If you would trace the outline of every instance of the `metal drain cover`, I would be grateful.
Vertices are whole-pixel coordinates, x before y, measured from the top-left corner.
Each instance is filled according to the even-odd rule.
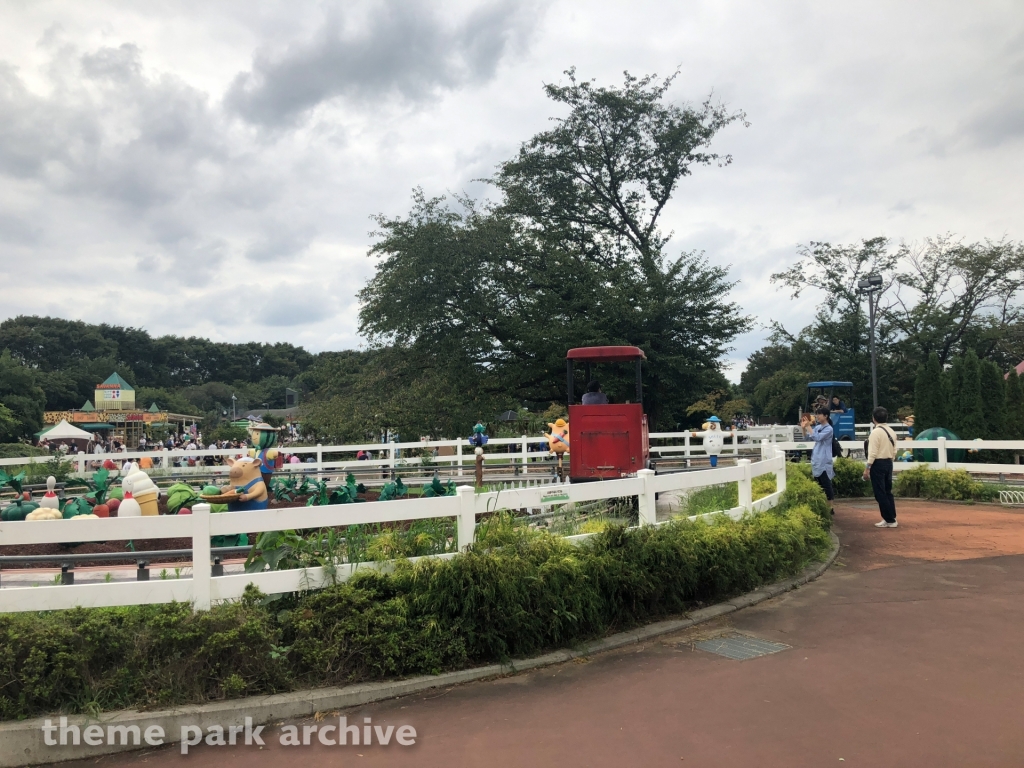
[[[694,647],[701,650],[737,660],[745,660],[775,653],[792,648],[790,646],[740,634],[730,634],[695,642]]]

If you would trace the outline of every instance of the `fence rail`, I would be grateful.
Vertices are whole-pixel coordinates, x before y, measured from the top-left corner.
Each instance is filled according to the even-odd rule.
[[[474,542],[478,517],[498,510],[547,507],[553,505],[632,497],[638,498],[639,525],[656,525],[656,494],[678,492],[724,483],[739,483],[739,506],[719,513],[735,518],[775,506],[785,487],[786,460],[783,452],[764,443],[759,462],[739,458],[736,466],[692,472],[658,475],[652,470],[641,470],[636,477],[581,484],[553,484],[482,493],[469,486],[460,486],[455,496],[311,507],[272,509],[239,513],[211,514],[209,504],[195,504],[192,515],[33,522],[0,522],[0,544],[41,544],[133,539],[192,538],[193,566],[182,573],[190,577],[170,580],[0,588],[0,612],[12,612],[191,601],[197,609],[205,609],[218,602],[240,598],[250,582],[269,595],[325,586],[333,579],[346,580],[357,568],[380,567],[378,563],[339,564],[332,574],[323,568],[212,576],[210,537],[216,535],[398,522],[429,518],[454,518],[456,523],[458,550],[463,550]],[[753,502],[751,482],[753,477],[775,472],[777,492]]]

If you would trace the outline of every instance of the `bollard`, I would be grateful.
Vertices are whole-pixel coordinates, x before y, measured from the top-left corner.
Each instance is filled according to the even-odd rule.
[[[142,560],[137,560],[137,581],[149,581],[148,561]]]
[[[74,585],[74,579],[73,566],[68,563],[62,563],[61,568],[61,585]]]
[[[214,556],[214,563],[211,570],[211,576],[213,577],[224,576],[224,567],[221,560],[221,556]]]

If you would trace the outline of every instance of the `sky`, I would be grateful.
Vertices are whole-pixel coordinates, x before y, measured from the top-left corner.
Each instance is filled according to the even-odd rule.
[[[34,314],[142,327],[154,334],[198,335],[221,341],[287,341],[314,351],[359,348],[356,292],[372,274],[373,215],[403,216],[417,186],[429,195],[490,193],[481,180],[562,112],[543,94],[543,84],[566,82],[566,68],[601,85],[621,84],[623,73],[668,75],[680,71],[668,96],[682,105],[712,98],[747,114],[748,128],[734,123],[716,137],[712,150],[733,155],[732,165],[703,167],[682,181],[662,220],[671,252],[703,251],[710,263],[727,266],[735,287],[726,296],[756,320],[754,330],[737,339],[724,364],[736,380],[749,354],[763,344],[772,320],[794,331],[809,322],[820,296],[791,297],[769,280],[811,240],[846,244],[882,234],[899,243],[949,233],[969,240],[1021,238],[1024,184],[1024,3],[1010,1],[821,3],[792,1],[554,2],[519,0],[432,3],[425,0],[391,0],[306,3],[241,0],[160,2],[0,0],[0,318]]]

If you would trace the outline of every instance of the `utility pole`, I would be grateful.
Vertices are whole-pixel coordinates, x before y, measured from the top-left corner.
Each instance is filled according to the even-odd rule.
[[[236,395],[232,393],[232,419],[233,421],[237,420],[236,411]]]
[[[871,372],[873,403],[873,408],[878,408],[877,373],[875,331],[877,304],[877,295],[881,292],[883,280],[880,275],[874,274],[858,281],[858,295],[867,295],[869,306],[869,321]]]

